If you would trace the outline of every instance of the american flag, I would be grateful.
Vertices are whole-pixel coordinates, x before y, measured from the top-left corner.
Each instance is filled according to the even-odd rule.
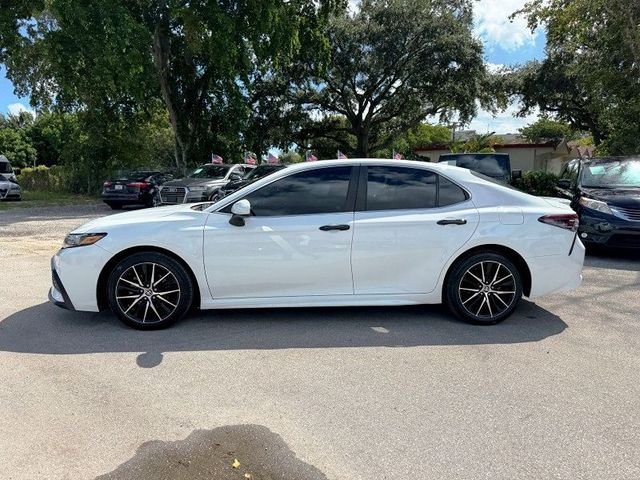
[[[310,152],[307,153],[306,161],[309,162],[317,161],[318,159],[317,157]]]
[[[271,164],[275,164],[279,163],[279,158],[274,155],[270,153],[268,155],[267,163]]]
[[[393,157],[391,157],[395,160],[402,160],[403,158],[402,154],[394,150],[393,153]]]
[[[348,157],[343,153],[339,150],[337,152],[337,158],[340,159],[348,159]]]
[[[223,162],[223,157],[220,156],[212,153],[211,158],[211,163],[218,164],[224,163]]]

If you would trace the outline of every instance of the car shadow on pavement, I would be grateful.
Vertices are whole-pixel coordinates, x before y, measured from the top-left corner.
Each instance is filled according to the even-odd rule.
[[[442,306],[261,309],[196,311],[169,329],[143,332],[126,327],[111,312],[91,313],[65,311],[46,302],[15,313],[0,322],[0,351],[46,354],[74,354],[116,352],[139,352],[137,362],[140,367],[149,368],[161,364],[163,352],[308,348],[403,347],[454,345],[506,344],[538,341],[563,332],[567,326],[559,317],[531,302],[523,301],[512,317],[500,324],[486,327],[470,325],[457,320]]]

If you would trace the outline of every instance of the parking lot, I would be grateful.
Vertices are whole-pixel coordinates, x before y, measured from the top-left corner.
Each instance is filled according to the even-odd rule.
[[[70,228],[111,211],[102,205],[39,209],[19,208],[0,212],[0,479],[161,479],[165,478],[212,479],[617,479],[640,478],[640,256],[619,252],[591,254],[586,259],[583,287],[573,292],[523,303],[511,319],[494,327],[474,327],[455,320],[441,307],[256,310],[197,312],[167,331],[141,332],[124,327],[111,313],[70,313],[46,302],[50,279],[49,260]]]

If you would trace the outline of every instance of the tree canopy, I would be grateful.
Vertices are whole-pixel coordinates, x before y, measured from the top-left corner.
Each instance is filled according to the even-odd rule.
[[[299,137],[321,137],[336,142],[341,150],[362,157],[391,146],[398,136],[432,116],[445,120],[457,114],[462,121],[470,119],[475,113],[477,99],[487,100],[484,94],[486,73],[482,56],[482,46],[472,33],[472,2],[467,0],[363,0],[357,13],[344,12],[330,17],[328,34],[332,60],[325,71],[304,78],[298,89],[298,99],[310,114],[309,121],[300,128]]]

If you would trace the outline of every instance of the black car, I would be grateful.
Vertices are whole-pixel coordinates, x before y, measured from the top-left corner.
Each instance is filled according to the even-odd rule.
[[[439,162],[468,169],[477,172],[494,179],[501,183],[510,184],[514,179],[522,176],[521,170],[516,170],[512,172],[510,158],[509,154],[499,153],[453,153],[440,155]]]
[[[579,236],[585,245],[598,245],[621,248],[640,248],[640,157],[614,157],[587,159],[574,159],[563,167],[558,184],[558,190],[562,196],[571,200],[571,206],[580,216]]]
[[[217,200],[238,190],[270,174],[280,170],[288,166],[288,164],[280,164],[263,164],[248,172],[242,179],[229,182],[219,189],[217,196],[214,200]]]
[[[103,201],[113,209],[120,209],[126,205],[142,205],[150,207],[159,205],[160,201],[158,187],[167,181],[174,179],[171,174],[158,171],[131,171],[115,177],[104,182],[101,197]]]

